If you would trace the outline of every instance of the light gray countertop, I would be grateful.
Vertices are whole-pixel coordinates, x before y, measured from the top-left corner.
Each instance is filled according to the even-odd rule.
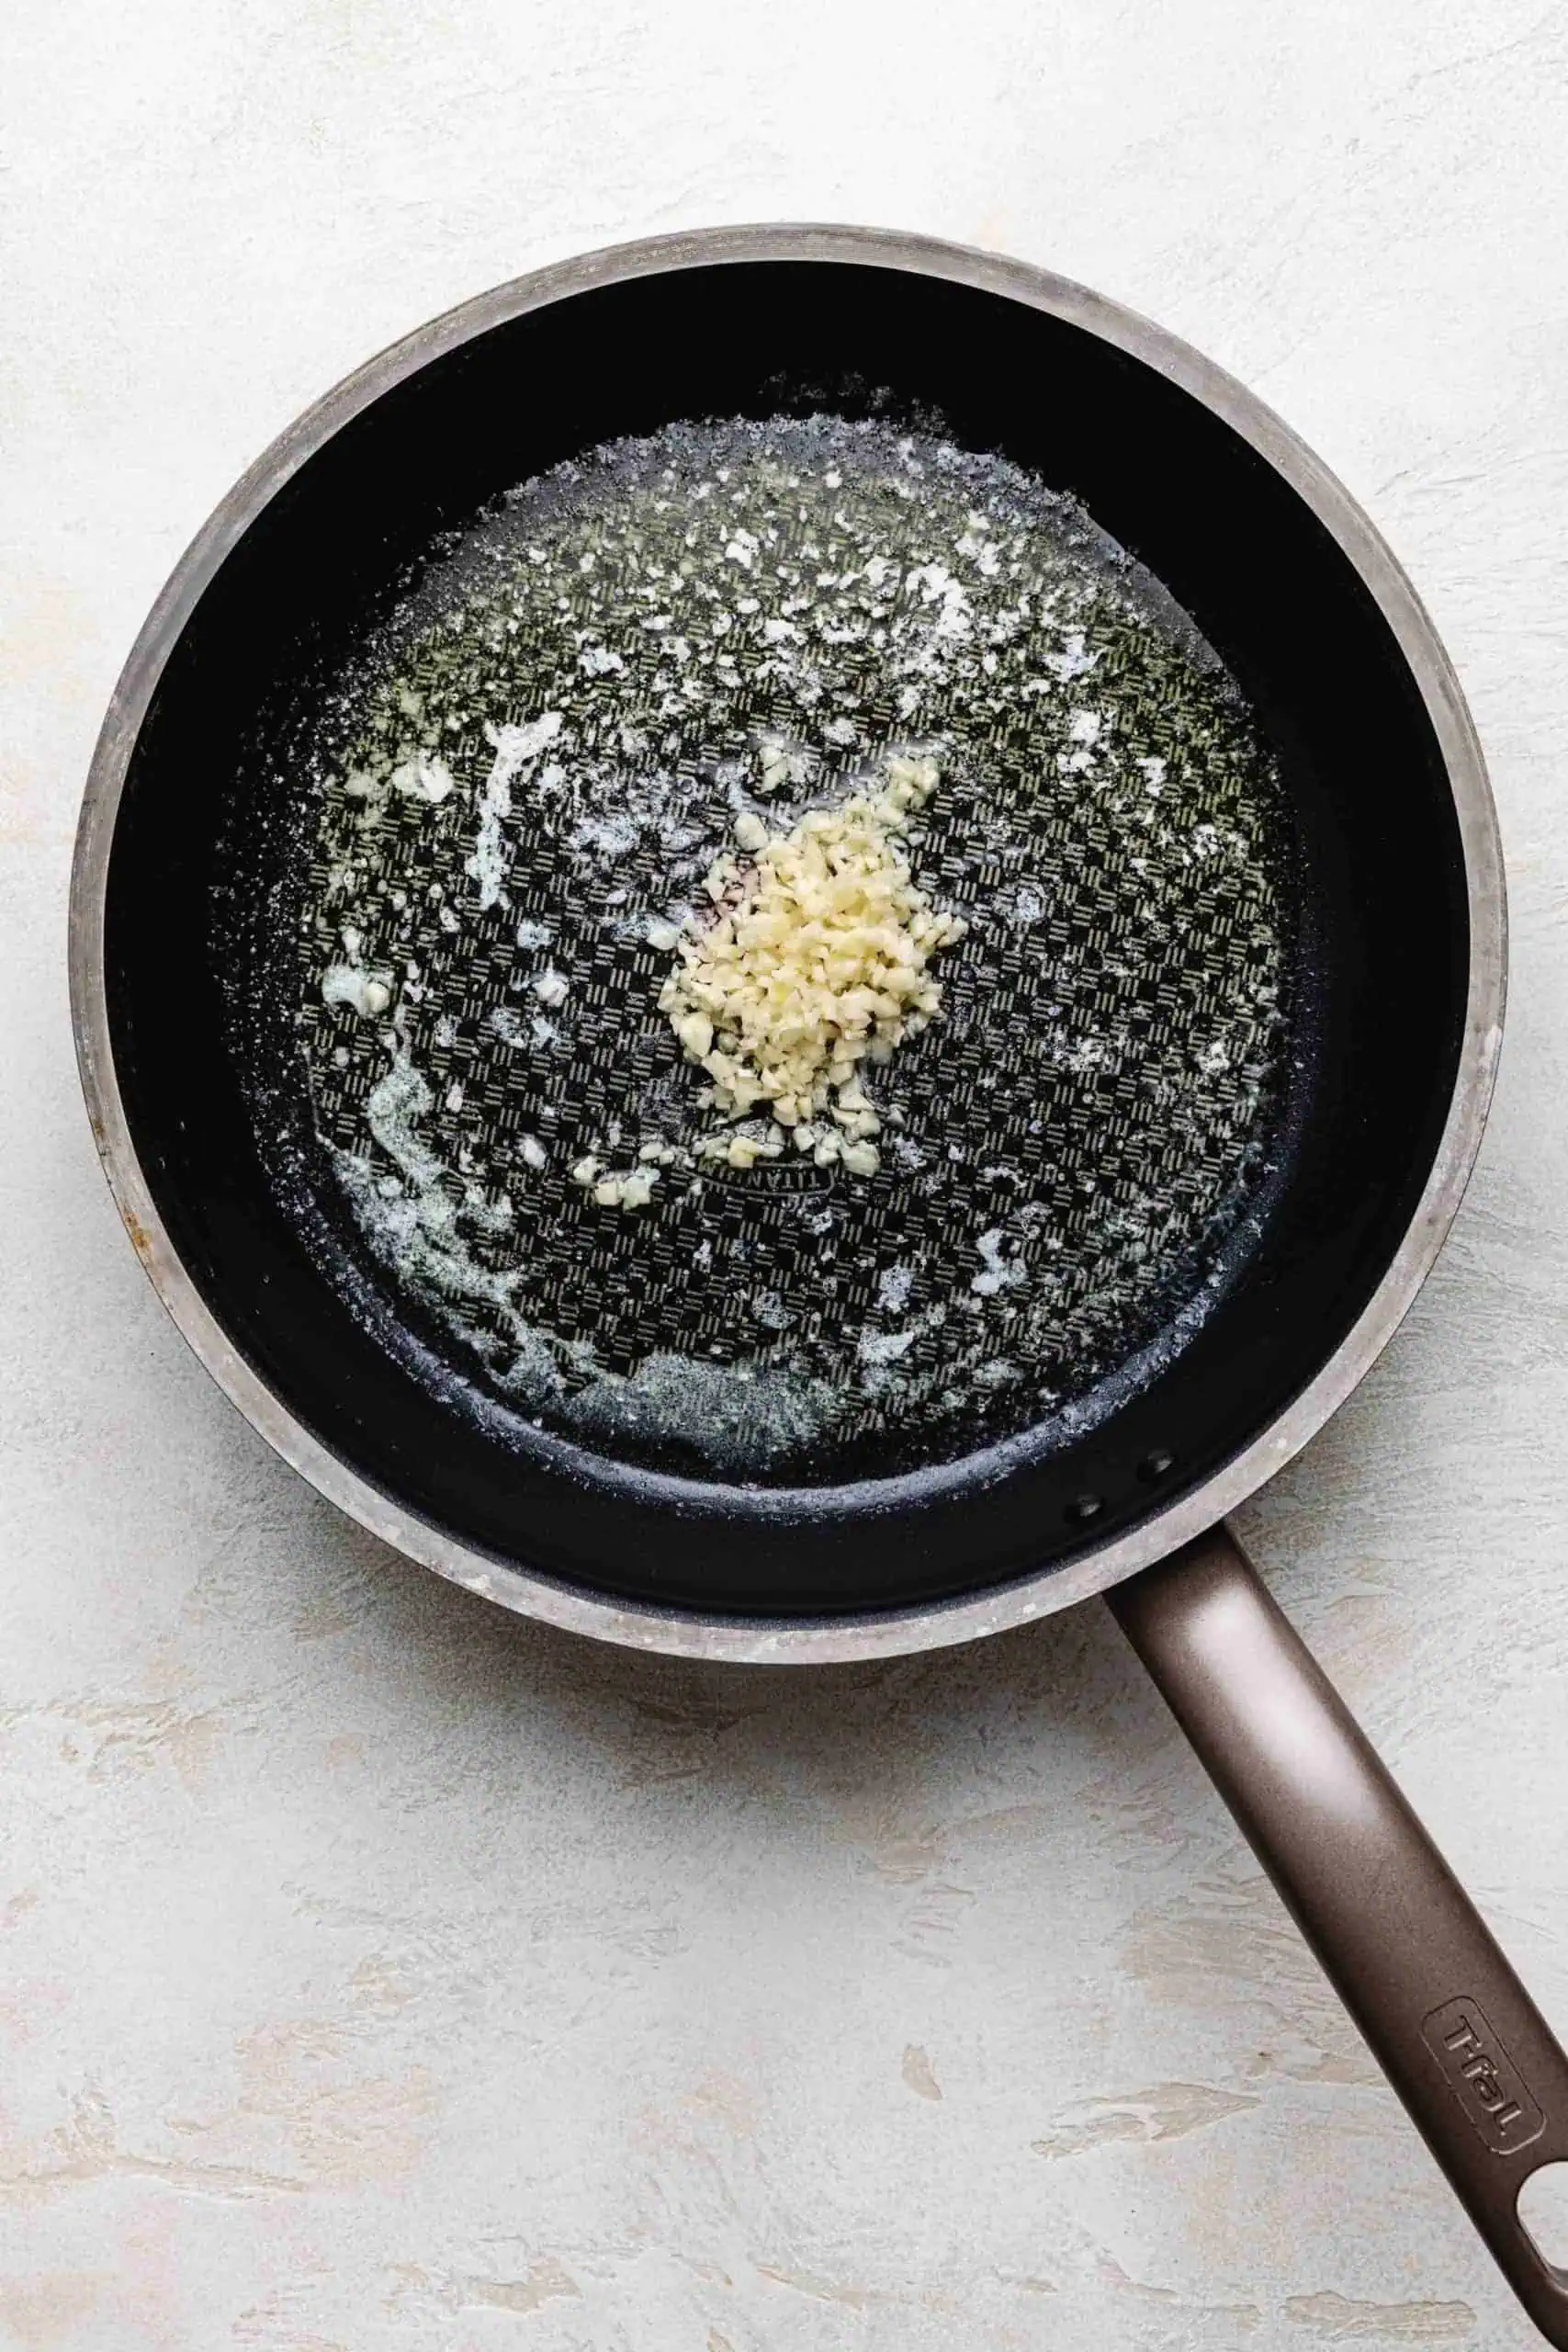
[[[63,912],[74,810],[98,718],[137,624],[182,546],[242,467],[315,393],[381,343],[487,283],[598,242],[721,219],[840,218],[921,229],[1035,259],[1156,316],[1258,389],[1350,484],[1416,578],[1471,695],[1501,808],[1515,923],[1511,1018],[1497,1108],[1468,1205],[1416,1313],[1360,1394],[1244,1522],[1261,1566],[1342,1681],[1559,2029],[1568,2029],[1568,17],[1532,0],[999,6],[596,0],[591,10],[435,0],[11,1],[0,49],[12,119],[0,159],[0,781],[4,1469],[0,1484],[0,2345],[47,2352],[918,2352],[1460,2345],[1502,2352],[1535,2342],[1100,1606],[967,1650],[817,1674],[708,1669],[617,1654],[518,1623],[398,1559],[321,1504],[235,1418],[167,1324],[118,1227],[80,1110],[64,997]]]

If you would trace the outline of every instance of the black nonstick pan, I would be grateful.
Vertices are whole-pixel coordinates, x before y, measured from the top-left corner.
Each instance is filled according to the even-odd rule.
[[[96,1136],[126,1224],[165,1306],[241,1411],[321,1490],[404,1552],[502,1604],[604,1639],[735,1662],[850,1660],[969,1639],[1104,1591],[1508,2279],[1549,2341],[1568,2346],[1568,2288],[1518,2217],[1523,2186],[1568,2155],[1568,2063],[1485,1928],[1223,1524],[1348,1395],[1408,1307],[1458,1205],[1485,1118],[1504,1011],[1505,910],[1492,802],[1460,690],[1411,588],[1350,499],[1272,414],[1194,352],[1084,289],[987,254],[859,230],[764,228],[663,240],[594,255],[497,289],[387,352],[318,404],[242,481],[182,561],[132,653],[100,738],[78,836],[70,951],[78,1052]],[[937,1013],[870,1072],[870,1107],[802,1136],[721,1125],[659,1003],[672,954],[745,879],[739,850],[703,901],[716,855],[839,808],[911,759],[938,784],[895,853],[950,926]]]

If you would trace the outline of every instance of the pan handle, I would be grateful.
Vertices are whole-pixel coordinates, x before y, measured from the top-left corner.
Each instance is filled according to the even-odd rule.
[[[1543,2166],[1568,2160],[1568,2060],[1483,1921],[1319,1666],[1258,1579],[1235,1539],[1222,1526],[1111,1592],[1109,1603],[1526,2311],[1551,2346],[1568,2348],[1568,2272],[1549,2262],[1524,2228],[1517,2206],[1522,2186]]]

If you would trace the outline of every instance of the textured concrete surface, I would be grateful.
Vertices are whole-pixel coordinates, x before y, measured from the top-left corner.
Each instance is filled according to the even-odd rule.
[[[1559,2026],[1568,2028],[1568,839],[1561,756],[1567,729],[1568,18],[1533,0],[1223,0],[952,6],[601,0],[582,10],[480,0],[10,0],[0,40],[7,128],[0,182],[0,608],[5,1471],[0,1492],[0,2342],[26,2352],[870,2352],[1528,2345],[1532,2339],[1099,1608],[968,1652],[809,1678],[667,1667],[545,1635],[436,1584],[336,1519],[241,1426],[167,1327],[120,1234],[92,1157],[71,1068],[62,918],[73,812],[97,718],[137,623],[182,544],[241,467],[307,400],[383,340],[488,282],[597,241],[707,220],[824,215],[919,227],[1044,260],[1164,319],[1258,386],[1350,482],[1416,576],[1464,676],[1493,766],[1510,859],[1516,944],[1510,1040],[1495,1121],[1461,1227],[1415,1317],[1359,1397],[1247,1521],[1260,1560],[1350,1690]]]

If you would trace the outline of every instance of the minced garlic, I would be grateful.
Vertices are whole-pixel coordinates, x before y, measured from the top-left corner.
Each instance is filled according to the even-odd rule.
[[[659,998],[685,1051],[711,1077],[713,1107],[733,1120],[762,1107],[822,1166],[838,1160],[853,1174],[874,1172],[879,1118],[859,1083],[861,1060],[886,1061],[900,1040],[922,1029],[940,1010],[941,989],[927,969],[931,955],[963,936],[963,920],[936,910],[912,878],[902,837],[939,780],[932,758],[894,754],[886,760],[882,789],[807,815],[787,834],[773,835],[754,814],[740,818],[734,834],[753,860],[748,870],[728,855],[716,862],[703,886],[718,909],[708,927],[684,929],[676,942],[681,961]],[[784,1143],[738,1137],[702,1148],[739,1168],[777,1154]]]
[[[655,1165],[641,1165],[621,1171],[605,1171],[596,1155],[586,1155],[570,1169],[571,1181],[589,1191],[597,1205],[630,1209],[647,1206],[660,1180],[660,1168]]]
[[[651,1167],[640,1167],[636,1170],[606,1177],[593,1186],[593,1199],[600,1206],[615,1206],[626,1209],[639,1208],[648,1205],[659,1180],[659,1170]]]

